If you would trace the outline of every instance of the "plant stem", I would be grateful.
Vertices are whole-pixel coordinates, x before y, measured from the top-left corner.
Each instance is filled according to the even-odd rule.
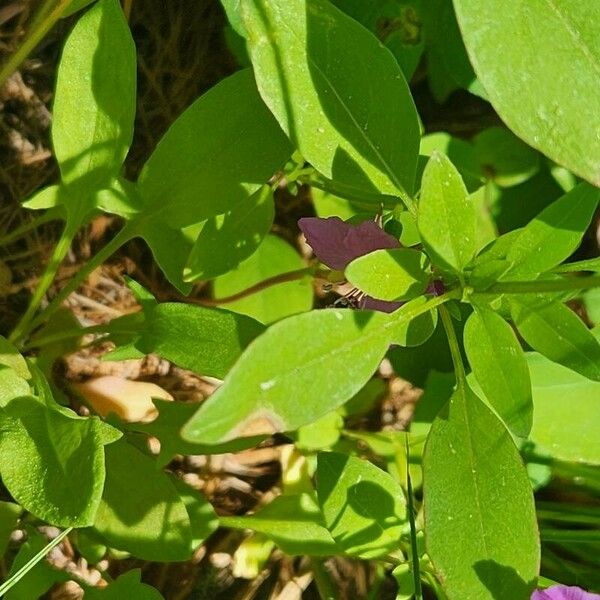
[[[456,377],[458,388],[464,389],[466,386],[466,375],[459,344],[453,324],[451,316],[446,307],[440,306],[439,310],[441,318],[448,340]]]
[[[100,266],[113,254],[122,246],[137,235],[137,222],[130,221],[96,254],[89,260],[53,299],[42,313],[41,313],[33,320],[28,328],[20,333],[19,338],[23,337],[36,327],[45,321],[59,309],[62,303],[71,293],[77,289],[93,270]]]
[[[322,600],[338,600],[339,596],[330,576],[323,563],[323,560],[318,557],[313,557],[311,560],[311,569],[313,573],[315,583],[320,596]]]
[[[595,272],[600,271],[600,258],[592,258],[594,259],[589,259],[561,265],[553,269],[553,273],[563,273],[583,271],[593,271]]]
[[[22,44],[9,58],[0,70],[0,87],[2,87],[8,78],[17,70],[20,65],[27,57],[61,16],[72,0],[59,0],[55,8],[46,15],[54,0],[48,0],[39,10],[39,16],[32,25],[32,28]]]
[[[68,527],[34,556],[13,575],[0,586],[0,597],[4,595],[15,585],[39,562],[70,533],[73,529],[73,527]]]
[[[55,248],[51,258],[37,286],[26,311],[17,325],[9,337],[10,341],[15,342],[19,341],[28,331],[34,316],[40,304],[56,275],[58,268],[69,250],[72,241],[78,229],[78,222],[71,221],[67,221],[61,236]]]
[[[423,596],[422,591],[420,569],[417,541],[417,535],[415,519],[414,497],[410,472],[410,451],[407,434],[405,438],[406,472],[407,493],[408,501],[408,512],[410,528],[411,550],[411,557],[415,600],[422,600]]]
[[[600,275],[584,277],[567,277],[559,279],[551,280],[517,281],[497,282],[487,289],[483,291],[474,291],[475,295],[536,293],[570,291],[571,290],[581,290],[600,287]]]
[[[20,238],[29,232],[48,222],[60,219],[59,214],[51,209],[46,211],[36,218],[32,219],[26,223],[8,233],[4,236],[0,238],[0,246],[5,246]]]
[[[600,542],[600,532],[597,530],[584,530],[578,529],[574,530],[558,529],[540,529],[540,537],[542,541],[551,542],[565,542],[588,543],[596,543]]]

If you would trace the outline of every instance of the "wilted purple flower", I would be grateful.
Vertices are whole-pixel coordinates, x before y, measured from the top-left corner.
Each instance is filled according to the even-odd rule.
[[[543,590],[537,590],[532,593],[531,600],[600,600],[600,595],[587,592],[578,587],[573,586],[555,585]]]
[[[334,270],[343,271],[350,262],[359,257],[380,249],[392,249],[401,247],[399,241],[394,237],[387,233],[374,221],[365,221],[357,225],[348,223],[337,217],[320,218],[310,217],[298,220],[299,226],[305,237],[318,259],[324,264]],[[398,309],[404,303],[376,299],[368,296],[359,290],[354,290],[345,297],[349,304],[357,308],[375,310],[390,313]]]

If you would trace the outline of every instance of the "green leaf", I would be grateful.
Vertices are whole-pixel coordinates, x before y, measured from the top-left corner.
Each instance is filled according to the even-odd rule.
[[[235,267],[254,252],[271,228],[274,217],[274,209],[273,194],[269,186],[264,186],[246,200],[239,203],[226,213],[212,218],[205,222],[193,246],[184,271],[184,276],[187,281],[194,281],[198,279],[210,279],[223,274]]]
[[[443,269],[460,273],[474,256],[478,248],[476,235],[477,217],[475,208],[469,197],[459,173],[446,156],[434,151],[424,171],[419,204],[418,225],[421,237],[433,263]]]
[[[96,0],[71,0],[68,5],[65,11],[61,14],[61,18],[65,18],[84,8]]]
[[[510,325],[501,317],[489,309],[476,307],[466,323],[464,333],[465,350],[474,375],[490,403],[514,434],[526,438],[532,426],[533,410],[530,380],[524,353]]]
[[[524,277],[548,271],[566,259],[577,249],[585,232],[589,226],[600,199],[600,190],[585,183],[582,183],[547,207],[540,214],[524,227],[511,245],[507,253],[507,260],[513,264],[510,269],[503,277],[507,279],[513,279],[517,276]]]
[[[225,298],[247,289],[269,278],[304,268],[306,265],[297,252],[285,241],[274,235],[267,235],[254,254],[244,261],[235,269],[217,279],[214,283],[214,295],[216,299]],[[303,278],[270,286],[236,301],[224,303],[223,308],[251,317],[262,323],[268,324],[294,314],[310,310],[313,302],[313,292],[311,280],[308,276]]]
[[[156,468],[155,461],[141,452],[123,439],[106,447],[106,480],[102,497],[93,526],[111,547],[126,551],[141,559],[156,561],[181,561],[189,559],[192,553],[193,535],[189,516],[186,507],[169,478]]]
[[[223,378],[249,343],[264,331],[264,327],[253,319],[224,310],[191,305],[182,303],[160,303],[149,312],[141,337],[135,343],[135,347],[145,354],[155,353],[181,367],[195,372],[199,374]]]
[[[24,379],[30,379],[31,377],[25,358],[21,355],[15,346],[0,334],[0,364],[10,368],[20,377]]]
[[[252,72],[244,69],[223,80],[193,103],[169,128],[146,163],[138,181],[138,189],[146,206],[145,213],[161,224],[165,223],[172,227],[184,227],[229,211],[241,202],[245,202],[282,166],[292,153],[289,142],[258,95]]]
[[[528,302],[522,298],[517,300],[511,297],[510,301],[512,318],[520,334],[531,347],[551,360],[564,366],[592,380],[600,381],[600,343],[577,315],[565,305],[557,302],[541,306]]]
[[[559,460],[600,465],[600,438],[597,434],[600,427],[600,413],[598,409],[598,399],[600,395],[600,383],[594,382],[564,367],[550,361],[536,353],[527,353],[527,360],[531,376],[535,406],[533,426],[530,436],[531,441],[541,448],[541,452]]]
[[[21,377],[12,369],[4,366],[0,366],[0,407],[5,407],[12,399],[29,395],[31,392],[30,387],[27,381]]]
[[[313,421],[341,405],[361,389],[375,371],[389,344],[389,333],[381,326],[389,316],[382,313],[357,312],[331,309],[309,312],[286,319],[272,326],[251,344],[227,376],[223,385],[205,402],[183,430],[183,437],[188,440],[208,444],[215,444],[245,435],[294,430]]]
[[[398,248],[389,250],[381,249],[362,256],[352,261],[345,270],[345,276],[351,284],[372,297],[387,300],[404,300],[413,298],[425,292],[430,276],[426,271],[427,257],[420,251],[404,248]]]
[[[232,28],[239,36],[245,37],[245,32],[241,16],[241,0],[220,0],[225,12],[228,20]]]
[[[52,139],[63,182],[67,184],[84,177],[87,189],[106,182],[118,174],[132,139],[136,96],[136,51],[127,23],[117,0],[100,0],[82,16],[67,39],[59,66],[53,110]],[[81,202],[80,198],[71,201]]]
[[[520,456],[507,430],[492,412],[467,387],[458,389],[433,423],[427,442],[423,461],[425,533],[427,550],[449,600],[513,598],[528,598],[534,586],[539,569],[540,551],[532,489]]]
[[[79,417],[67,409],[55,410],[48,408],[35,398],[28,397],[13,400],[1,411],[0,432],[0,471],[3,482],[14,498],[29,512],[53,525],[83,527],[91,524],[100,501],[105,474],[103,445],[112,441],[105,437],[100,419]]]
[[[324,0],[242,0],[242,15],[247,33],[249,49],[261,95],[283,128],[306,159],[326,177],[362,190],[394,195],[412,192],[418,154],[419,126],[416,110],[408,87],[399,66],[389,51],[383,48],[375,37],[355,21]]]
[[[344,419],[338,410],[334,410],[324,415],[315,421],[299,428],[293,437],[296,448],[310,451],[328,449],[334,446],[339,439],[344,425]]]
[[[58,185],[50,185],[36,192],[30,197],[22,203],[22,206],[31,210],[43,210],[52,209],[60,205],[60,192],[63,188]]]
[[[163,600],[163,596],[156,589],[151,586],[141,582],[141,569],[134,569],[121,575],[114,581],[104,588],[100,588],[88,587],[85,593],[85,600],[121,600],[126,597],[129,600]]]
[[[23,510],[19,505],[11,502],[0,501],[0,556],[4,556],[5,551],[12,533],[16,527]]]
[[[395,326],[391,338],[391,342],[405,347],[410,347],[419,346],[424,343],[431,337],[435,330],[437,323],[438,314],[436,308],[408,321],[403,321]],[[426,296],[420,296],[408,302],[403,305],[402,310],[407,311],[415,309],[417,310],[427,302]],[[396,310],[396,314],[399,314]]]
[[[367,461],[338,453],[319,453],[317,461],[317,491],[319,503],[328,528],[338,545],[345,553],[367,559],[374,558],[388,554],[399,547],[401,534],[406,522],[406,509],[403,491],[399,484],[387,473]]]
[[[129,429],[142,432],[155,437],[160,441],[160,452],[157,462],[159,466],[165,466],[176,454],[189,455],[221,454],[239,451],[257,445],[265,436],[258,436],[236,440],[224,444],[214,445],[207,445],[190,442],[182,438],[181,429],[193,416],[199,409],[198,403],[189,403],[166,401],[155,399],[153,401],[159,412],[159,416],[153,421],[149,423],[132,423],[127,425]]]
[[[458,20],[471,61],[494,107],[502,119],[519,137],[557,162],[596,185],[600,184],[600,146],[597,135],[600,128],[600,98],[596,92],[600,83],[600,39],[597,34],[597,8],[595,4],[578,0],[551,0],[533,3],[527,0],[454,0]],[[577,94],[557,74],[566,72],[577,73]]]
[[[221,526],[239,529],[250,529],[263,534],[277,544],[287,554],[292,555],[325,556],[338,554],[340,549],[336,545],[325,525],[318,505],[312,494],[304,493],[296,495],[281,495],[254,514],[240,517],[221,517]]]

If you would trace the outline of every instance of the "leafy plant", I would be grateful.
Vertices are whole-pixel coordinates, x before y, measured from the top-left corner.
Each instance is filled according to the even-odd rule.
[[[598,73],[600,50],[594,2],[394,1],[366,10],[364,4],[342,0],[244,0],[224,3],[232,28],[245,44],[250,66],[225,78],[183,112],[163,136],[135,182],[124,178],[122,169],[133,135],[136,89],[134,42],[118,0],[97,0],[81,16],[66,40],[57,78],[52,136],[61,181],[36,193],[23,205],[64,221],[64,230],[26,310],[8,339],[0,338],[0,477],[12,501],[0,503],[0,541],[3,545],[19,521],[29,527],[29,540],[14,559],[3,593],[41,595],[61,576],[41,561],[47,543],[31,526],[46,523],[86,536],[100,547],[154,562],[186,561],[218,527],[254,531],[267,556],[275,544],[286,554],[311,556],[317,588],[324,599],[337,595],[320,560],[330,556],[363,558],[397,581],[397,598],[524,599],[555,581],[599,589],[597,512],[587,513],[559,500],[549,509],[541,493],[553,477],[581,484],[595,504],[600,490],[597,399],[600,382],[600,337],[571,307],[600,285],[600,261],[573,259],[600,203]],[[125,360],[153,353],[199,375],[223,381],[201,405],[155,400],[158,417],[149,424],[79,415],[65,405],[48,368],[56,342],[79,340],[88,332],[115,344],[108,360]],[[136,236],[145,240],[169,282],[184,296],[197,280],[213,280],[213,297],[191,302],[160,302],[137,282],[128,282],[143,310],[93,327],[52,328],[64,300],[105,260]],[[218,516],[207,499],[181,479],[168,464],[175,455],[219,454],[253,447],[276,433],[293,446],[302,471],[292,483],[292,468],[284,463],[280,495],[251,514]],[[458,86],[487,99],[509,128],[487,127],[467,142],[442,133],[424,136],[408,82],[425,52],[433,95],[442,99]],[[351,417],[371,410],[382,393],[378,367],[387,356],[397,373],[425,389],[408,432],[362,431]],[[42,303],[77,232],[102,212],[118,216],[123,226],[42,309]],[[273,229],[276,196],[292,197],[310,186],[317,217],[305,215],[298,223],[308,245],[304,253]],[[101,590],[87,586],[86,598],[161,597],[132,570]],[[328,308],[313,295],[313,279],[326,290],[346,288]],[[525,190],[554,190],[530,216]],[[506,229],[492,203],[513,212],[517,226]],[[580,88],[576,94],[559,75],[573,72]],[[567,562],[575,555],[584,564],[572,578]],[[160,441],[160,453],[152,453],[145,443],[150,436]]]

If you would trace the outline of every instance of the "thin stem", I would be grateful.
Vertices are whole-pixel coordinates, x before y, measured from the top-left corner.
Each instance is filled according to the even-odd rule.
[[[63,302],[71,293],[77,289],[93,270],[100,266],[122,246],[137,235],[137,222],[130,221],[96,254],[92,257],[60,291],[52,300],[44,311],[37,316],[31,323],[30,327],[23,333],[27,333],[44,322],[58,310]]]
[[[0,70],[0,87],[2,87],[6,81],[18,68],[27,57],[61,16],[72,0],[59,0],[55,8],[50,11],[48,15],[38,19],[33,23],[32,28],[20,47],[9,57],[7,61]],[[44,12],[48,12],[48,7],[53,4],[53,0],[48,0],[39,10],[40,15]]]
[[[58,242],[54,249],[53,254],[37,286],[26,311],[12,333],[9,339],[13,342],[20,340],[28,331],[34,316],[49,287],[52,283],[55,277],[59,267],[67,253],[78,228],[78,223],[74,224],[68,220]]]
[[[406,472],[407,491],[408,501],[408,512],[410,528],[411,550],[412,572],[413,573],[414,591],[415,600],[422,600],[423,596],[422,591],[420,569],[417,540],[417,533],[415,519],[414,497],[410,472],[410,451],[407,434],[405,438]]]
[[[591,271],[596,272],[600,271],[600,258],[594,258],[561,265],[553,269],[553,273],[563,273],[585,271]]]
[[[4,595],[15,585],[39,562],[70,533],[73,529],[73,527],[68,527],[42,549],[5,582],[0,587],[0,597]]]
[[[553,280],[516,281],[498,282],[487,289],[483,291],[476,290],[474,294],[480,295],[499,294],[544,293],[545,292],[557,292],[573,290],[581,290],[600,287],[600,275],[584,277],[569,277]]]
[[[466,387],[466,375],[459,344],[453,324],[451,316],[446,307],[441,306],[439,311],[444,328],[446,332],[456,376],[457,384],[458,388],[462,388]]]
[[[19,227],[11,231],[4,236],[0,238],[0,246],[5,246],[22,237],[29,232],[50,221],[57,220],[61,218],[57,212],[50,209],[37,217],[28,221]]]
[[[318,557],[313,557],[311,560],[311,568],[316,586],[319,594],[322,600],[338,600],[339,595],[323,562],[323,560]]]

